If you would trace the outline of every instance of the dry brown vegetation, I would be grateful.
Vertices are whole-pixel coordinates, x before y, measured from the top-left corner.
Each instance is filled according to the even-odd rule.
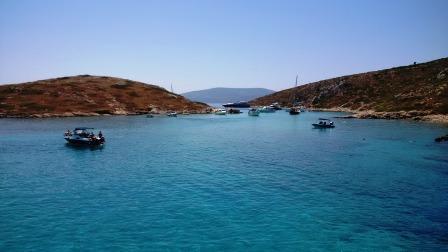
[[[39,117],[62,116],[84,116],[106,114],[123,114],[162,113],[169,110],[181,112],[186,111],[190,113],[203,113],[208,109],[207,105],[191,101],[182,96],[170,92],[158,86],[118,78],[99,76],[79,75],[81,76],[66,77],[44,80],[20,84],[6,85],[0,85],[0,117]]]
[[[382,112],[411,111],[421,111],[421,114],[448,114],[448,58],[444,58],[437,60],[425,63],[394,68],[385,70],[370,72],[324,80],[285,90],[253,100],[250,104],[257,105],[266,105],[274,102],[278,102],[285,106],[290,106],[294,92],[299,101],[303,102],[307,107],[345,110],[366,111]]]

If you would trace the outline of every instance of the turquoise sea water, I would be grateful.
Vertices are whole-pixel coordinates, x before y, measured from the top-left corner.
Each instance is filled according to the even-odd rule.
[[[0,251],[70,251],[77,250],[130,251],[135,250],[158,251],[362,251],[448,251],[448,143],[434,143],[433,138],[448,133],[448,128],[434,124],[401,121],[334,119],[337,128],[324,130],[312,129],[311,124],[316,118],[334,116],[339,114],[310,112],[296,116],[280,111],[274,114],[263,114],[258,118],[246,114],[221,116],[209,115],[194,115],[175,118],[107,117],[51,119],[0,119]],[[67,147],[62,137],[63,131],[77,126],[91,126],[102,130],[107,140],[106,146],[99,149]]]

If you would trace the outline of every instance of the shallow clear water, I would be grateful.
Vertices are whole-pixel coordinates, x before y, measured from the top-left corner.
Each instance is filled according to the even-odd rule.
[[[258,251],[262,250],[301,251],[402,251],[444,251],[448,246],[448,143],[434,143],[433,138],[447,133],[447,128],[440,125],[402,121],[335,119],[337,128],[324,130],[311,129],[311,124],[316,118],[338,114],[308,112],[294,117],[280,110],[274,114],[263,114],[259,117],[249,117],[245,114],[224,116],[202,115],[173,118],[110,117],[50,119],[0,119],[0,251],[133,250],[223,250]],[[108,143],[101,149],[76,148],[65,145],[62,134],[65,130],[78,126],[92,126],[103,130]]]

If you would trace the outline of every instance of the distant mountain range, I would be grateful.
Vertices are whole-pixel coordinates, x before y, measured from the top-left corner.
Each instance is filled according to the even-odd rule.
[[[275,91],[263,88],[228,88],[218,87],[209,89],[194,91],[183,93],[182,95],[189,99],[193,101],[208,103],[225,103],[241,101],[247,101],[251,100],[274,93]]]

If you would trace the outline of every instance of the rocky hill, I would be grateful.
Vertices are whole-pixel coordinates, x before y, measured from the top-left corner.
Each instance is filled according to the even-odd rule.
[[[439,114],[448,115],[448,57],[437,60],[420,64],[416,64],[388,69],[328,79],[285,90],[253,100],[250,104],[257,105],[264,105],[278,102],[285,106],[290,106],[294,96],[306,106],[311,108],[361,112],[357,116],[362,117],[396,118],[409,117],[417,118],[421,116]]]
[[[81,76],[66,77],[44,80],[20,84],[6,85],[0,85],[0,117],[38,117],[71,116],[118,115],[125,115],[150,113],[162,113],[169,111],[196,113],[204,113],[209,107],[205,104],[191,101],[182,96],[169,92],[161,87],[124,79],[101,76],[79,75]]]

